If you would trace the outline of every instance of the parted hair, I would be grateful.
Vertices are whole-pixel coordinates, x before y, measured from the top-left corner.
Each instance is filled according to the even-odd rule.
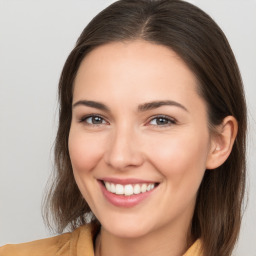
[[[246,164],[245,160],[247,115],[242,81],[238,66],[230,46],[223,32],[210,16],[194,5],[180,0],[121,0],[114,3],[95,16],[85,28],[78,39],[74,48],[66,60],[59,82],[59,119],[58,130],[55,143],[55,166],[53,175],[51,179],[52,184],[44,200],[44,216],[47,222],[60,234],[65,229],[72,230],[91,221],[95,226],[99,224],[79,190],[74,179],[68,148],[68,139],[72,116],[73,83],[81,62],[89,52],[101,45],[117,41],[143,40],[168,47],[177,53],[183,60],[196,77],[198,85],[198,92],[206,102],[208,115],[209,131],[221,123],[225,117],[231,115],[235,117],[238,123],[238,133],[229,158],[219,167],[213,170],[206,170],[202,182],[198,191],[196,204],[191,226],[190,234],[193,240],[201,237],[204,255],[211,256],[230,256],[237,240],[240,228],[245,184]]]

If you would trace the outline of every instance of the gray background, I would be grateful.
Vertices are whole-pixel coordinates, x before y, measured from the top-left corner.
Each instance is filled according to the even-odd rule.
[[[107,0],[18,0],[0,0],[0,245],[7,243],[17,243],[46,237],[51,235],[44,226],[41,216],[41,200],[47,180],[52,168],[52,147],[56,130],[57,116],[57,84],[60,73],[65,60],[82,30],[92,17],[113,1]],[[245,212],[240,239],[234,256],[256,256],[256,174],[255,170],[256,162],[256,95],[256,0],[196,0],[191,2],[203,9],[214,18],[226,34],[237,58],[244,81],[249,111],[250,132],[248,146],[248,204]]]

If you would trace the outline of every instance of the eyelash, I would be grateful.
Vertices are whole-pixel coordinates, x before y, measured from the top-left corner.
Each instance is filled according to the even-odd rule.
[[[173,125],[177,123],[175,119],[165,115],[156,115],[158,116],[151,117],[148,123],[149,125],[154,126],[164,127]],[[154,124],[150,124],[150,122],[154,121],[152,120],[157,120],[158,118],[158,120],[162,119],[168,123],[161,125]]]
[[[164,127],[173,125],[177,123],[178,122],[174,119],[169,117],[169,116],[162,115],[158,115],[150,118],[150,119],[147,123],[147,125],[153,126]],[[92,114],[82,117],[79,121],[81,123],[85,123],[87,125],[94,126],[98,126],[108,124],[110,123],[106,121],[105,118],[100,115]],[[89,123],[85,120],[88,120],[90,118],[99,118],[104,122],[97,124]],[[151,124],[149,123],[153,121],[158,119],[158,122],[161,119],[168,123],[166,123],[162,125],[157,124],[157,121],[156,122],[156,124]]]
[[[85,123],[87,125],[96,126],[103,125],[108,123],[105,119],[105,118],[100,115],[92,114],[88,115],[87,115],[83,117],[78,121],[81,123]],[[99,118],[103,121],[106,123],[95,124],[91,123],[88,123],[86,120],[90,118]]]

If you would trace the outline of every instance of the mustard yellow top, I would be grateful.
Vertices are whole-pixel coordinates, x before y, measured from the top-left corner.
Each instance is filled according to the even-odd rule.
[[[55,237],[43,239],[26,243],[19,244],[15,245],[6,245],[0,248],[0,256],[94,256],[92,233],[91,235],[91,225],[86,226],[82,226],[71,233],[66,233]],[[189,249],[183,256],[203,256],[200,252],[201,245],[201,241],[197,240]]]

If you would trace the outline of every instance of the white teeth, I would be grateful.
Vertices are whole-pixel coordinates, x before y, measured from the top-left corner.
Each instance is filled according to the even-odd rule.
[[[124,189],[124,193],[127,197],[128,196],[133,194],[133,189],[132,185],[125,185]]]
[[[116,191],[116,186],[113,184],[110,185],[110,190],[107,190],[113,193],[117,192]]]
[[[133,193],[136,194],[137,194],[141,193],[141,189],[139,184],[136,184],[133,189]]]
[[[145,184],[143,184],[141,188],[141,192],[143,193],[147,191],[147,185]]]
[[[107,182],[105,184],[108,191],[111,191],[111,184]]]
[[[119,195],[125,194],[124,193],[124,186],[119,184],[116,185],[116,189],[115,193]]]
[[[122,195],[129,196],[135,194],[144,193],[151,190],[155,188],[155,184],[151,183],[151,184],[130,184],[124,185],[111,183],[109,182],[104,182],[106,189],[110,192],[118,195]]]

